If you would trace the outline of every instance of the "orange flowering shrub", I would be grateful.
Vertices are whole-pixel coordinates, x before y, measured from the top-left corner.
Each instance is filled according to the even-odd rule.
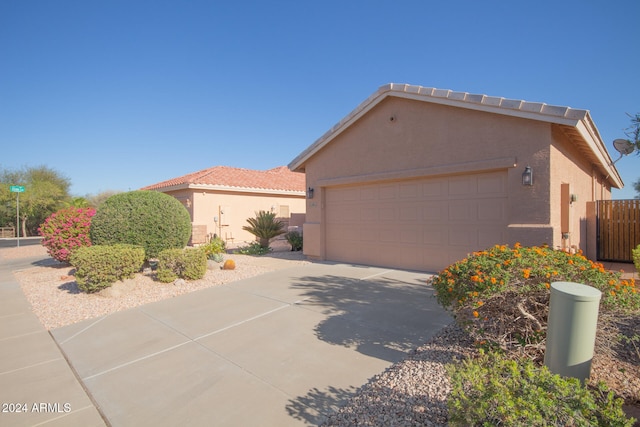
[[[508,358],[532,361],[539,366],[543,364],[546,344],[551,283],[559,281],[570,281],[592,286],[602,291],[596,348],[600,354],[615,355],[628,376],[638,379],[640,356],[636,343],[638,339],[635,326],[640,320],[640,294],[633,280],[623,280],[619,272],[607,271],[602,264],[590,261],[580,253],[572,254],[547,247],[525,247],[517,244],[512,247],[497,245],[489,249],[471,254],[465,259],[455,263],[442,271],[432,279],[438,301],[442,306],[453,311],[457,323],[465,329],[478,348],[501,353]],[[640,389],[622,382],[616,373],[602,368],[594,378],[605,381],[620,396],[628,396],[628,402],[635,402],[640,394]],[[487,388],[484,373],[469,383]],[[470,398],[469,402],[482,405],[485,400]],[[550,397],[548,387],[544,386],[540,389]],[[513,371],[509,376],[509,381],[518,376]],[[522,387],[519,383],[514,389],[521,393]],[[496,385],[506,377],[502,376],[495,381]],[[537,378],[528,372],[529,378]]]
[[[606,270],[602,264],[589,260],[581,253],[572,254],[545,246],[535,247],[523,247],[517,243],[512,248],[506,245],[497,245],[487,250],[476,252],[447,268],[434,277],[432,283],[437,293],[437,299],[442,306],[457,311],[464,308],[479,310],[478,302],[500,293],[511,292],[523,295],[533,291],[544,290],[549,291],[551,282],[566,281],[581,283],[595,287],[602,292],[601,304],[605,308],[633,311],[640,310],[640,296],[633,279],[622,280],[620,273]],[[478,315],[473,317],[483,317],[480,310]]]

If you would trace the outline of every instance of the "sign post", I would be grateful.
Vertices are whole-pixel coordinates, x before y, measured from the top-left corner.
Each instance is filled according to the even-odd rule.
[[[16,193],[17,200],[16,203],[16,221],[17,243],[17,247],[21,246],[20,245],[20,234],[19,211],[19,195],[20,193],[25,191],[25,186],[13,185],[11,186],[10,187],[10,191]]]

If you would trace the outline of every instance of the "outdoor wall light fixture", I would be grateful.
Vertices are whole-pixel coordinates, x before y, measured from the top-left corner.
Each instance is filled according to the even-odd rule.
[[[310,187],[308,187],[307,194],[307,198],[309,199],[313,199],[314,193],[314,188]]]
[[[530,166],[526,166],[524,171],[522,175],[522,185],[525,186],[532,186],[533,184],[533,174],[532,169]]]

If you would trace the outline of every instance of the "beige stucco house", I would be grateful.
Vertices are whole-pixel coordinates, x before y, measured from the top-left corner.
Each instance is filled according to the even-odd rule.
[[[610,187],[621,188],[623,183],[588,111],[523,101],[401,84],[388,84],[378,90],[289,164],[291,170],[306,173],[306,187],[310,188],[304,227],[304,253],[312,258],[429,271],[439,270],[473,252],[499,243],[531,245],[547,244],[556,248],[585,251],[596,242],[587,233],[587,202],[610,198]]]
[[[304,220],[305,206],[305,182],[303,174],[290,171],[286,166],[279,167],[264,171],[253,170],[223,166],[217,166],[158,183],[142,188],[142,190],[156,190],[170,195],[182,202],[191,215],[193,228],[191,244],[205,243],[207,237],[217,235],[231,245],[236,245],[254,241],[256,237],[241,228],[247,224],[247,218],[254,217],[256,212],[260,210],[276,213],[276,217],[282,220],[290,226],[301,226]]]

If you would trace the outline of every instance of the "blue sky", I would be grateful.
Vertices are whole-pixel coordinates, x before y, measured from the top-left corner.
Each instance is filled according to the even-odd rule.
[[[611,141],[622,136],[630,123],[626,113],[640,113],[639,57],[638,53],[640,4],[637,0],[527,1],[317,1],[138,1],[2,0],[0,10],[0,168],[46,165],[69,177],[74,195],[133,189],[217,165],[262,169],[285,165],[383,84],[396,82],[589,109],[613,159],[618,158]],[[624,191],[614,191],[614,198],[633,198],[633,182],[640,178],[640,157],[632,154],[616,163],[626,185]]]

